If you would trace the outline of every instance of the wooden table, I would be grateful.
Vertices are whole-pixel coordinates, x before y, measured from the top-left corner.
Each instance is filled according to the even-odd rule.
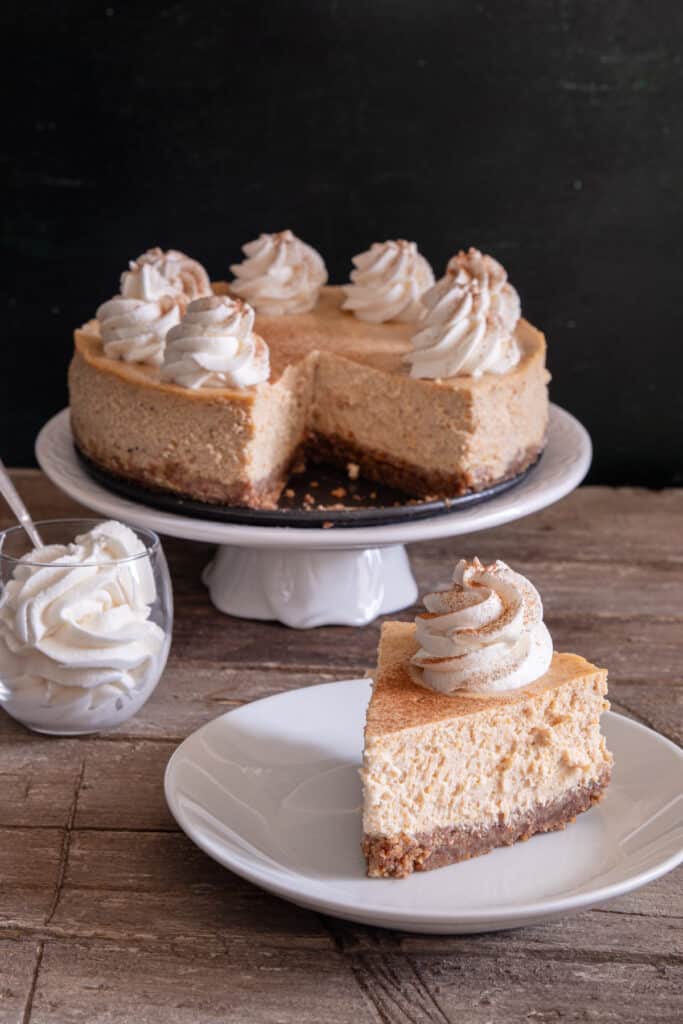
[[[0,1023],[5,1024],[208,1024],[212,1022],[399,1022],[460,1022],[680,1021],[682,881],[680,870],[605,907],[556,922],[512,932],[460,937],[409,935],[347,924],[296,908],[262,892],[213,863],[179,833],[164,803],[161,774],[174,748],[189,732],[232,707],[286,689],[361,674],[373,661],[379,622],[363,629],[325,628],[305,632],[228,618],[213,610],[198,577],[210,549],[200,544],[169,540],[166,545],[175,586],[177,615],[172,657],[158,691],[135,719],[112,734],[80,739],[41,739],[0,714]],[[551,509],[516,524],[465,539],[416,546],[411,553],[421,591],[446,582],[459,553],[502,558],[532,577],[543,594],[548,624],[559,649],[572,648],[609,668],[612,705],[680,742],[683,648],[683,490],[656,493],[631,489],[584,488]],[[78,507],[55,490],[37,470],[16,471],[15,480],[36,517],[74,515]]]

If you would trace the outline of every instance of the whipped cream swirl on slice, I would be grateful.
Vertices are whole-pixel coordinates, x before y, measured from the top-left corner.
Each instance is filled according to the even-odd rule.
[[[321,288],[329,278],[323,259],[317,251],[302,241],[289,230],[272,234],[262,233],[257,239],[242,246],[246,259],[241,263],[230,266],[235,278],[230,284],[231,292],[248,302],[260,313],[267,315],[297,314],[309,311],[315,306]]]
[[[425,314],[418,331],[412,339],[414,350],[405,357],[411,364],[411,376],[418,378],[439,379],[457,376],[478,377],[485,373],[504,374],[518,364],[521,354],[514,332],[521,313],[520,301],[516,290],[508,283],[505,270],[497,261],[475,249],[471,249],[466,253],[461,251],[449,262],[446,273],[422,298]]]
[[[153,572],[143,543],[131,529],[116,521],[100,524],[68,545],[51,545],[35,550],[18,563],[0,599],[0,698],[17,717],[43,725],[97,726],[156,685],[167,655],[170,638],[149,616],[157,594]]]
[[[423,599],[427,612],[416,617],[416,638],[420,648],[412,659],[413,677],[422,685],[442,693],[451,693],[462,690],[479,693],[493,693],[523,687],[543,675],[550,665],[553,650],[551,637],[543,621],[543,609],[539,594],[529,581],[500,561],[485,566],[476,558],[471,562],[459,561],[453,574],[453,588],[428,595]]]
[[[416,243],[402,240],[372,244],[369,250],[351,258],[355,268],[351,273],[351,283],[342,287],[346,295],[342,308],[351,310],[358,319],[374,323],[417,320],[423,311],[421,297],[434,283],[434,276],[430,265],[418,251]]]
[[[169,295],[173,295],[186,304],[195,299],[213,294],[207,272],[199,262],[176,250],[165,251],[157,247],[148,250],[129,264],[129,270],[124,272],[121,277],[121,293],[124,297],[140,299],[147,301]]]
[[[191,389],[202,388],[244,388],[267,381],[270,374],[269,351],[265,341],[253,332],[255,314],[250,305],[238,299],[215,295],[191,302],[182,321],[168,332],[164,363],[161,370],[161,378]]]
[[[180,322],[183,305],[172,296],[165,296],[147,301],[135,298],[127,298],[120,295],[112,298],[98,308],[96,314],[100,329],[104,355],[109,358],[131,363],[141,363],[159,366],[163,361],[167,331]]]

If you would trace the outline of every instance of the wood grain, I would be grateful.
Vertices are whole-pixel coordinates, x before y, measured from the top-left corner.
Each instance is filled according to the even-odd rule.
[[[227,1021],[255,1024],[267,1021],[297,1024],[318,1024],[322,1021],[334,1021],[343,1024],[370,1024],[378,1019],[354,981],[349,961],[332,951],[322,954],[298,948],[279,951],[236,942],[209,956],[193,956],[168,946],[146,947],[132,942],[108,943],[97,941],[86,943],[47,943],[38,985],[33,1002],[32,1024],[82,1024],[108,1024],[115,1020],[156,1024],[218,1024]]]
[[[223,617],[212,608],[198,577],[209,547],[167,540],[176,598],[177,622],[171,659],[159,687],[140,715],[108,736],[52,740],[29,733],[6,716],[0,717],[0,1024],[203,1024],[223,1022],[434,1022],[674,1021],[683,967],[683,872],[677,871],[607,906],[536,927],[478,936],[421,936],[371,929],[326,918],[277,900],[217,866],[178,832],[164,801],[161,779],[169,756],[182,738],[223,711],[277,692],[362,673],[374,659],[379,622],[363,629],[326,628],[305,632]],[[466,539],[416,546],[411,553],[421,591],[445,584],[460,553],[505,558],[533,578],[543,592],[546,616],[558,648],[572,648],[609,667],[612,705],[680,742],[683,732],[683,493],[585,487],[558,505],[522,522]],[[79,514],[37,471],[15,471],[15,480],[37,517]]]

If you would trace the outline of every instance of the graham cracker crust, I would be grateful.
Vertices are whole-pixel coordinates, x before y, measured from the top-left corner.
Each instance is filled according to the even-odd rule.
[[[518,475],[538,460],[544,445],[534,445],[519,453],[501,476],[496,476],[482,469],[470,470],[457,474],[430,471],[377,451],[363,447],[351,440],[335,435],[327,436],[311,434],[307,446],[307,454],[315,461],[325,461],[336,465],[345,466],[350,462],[356,463],[365,478],[396,488],[411,496],[425,498],[451,498],[482,490],[496,483],[501,483]]]
[[[84,457],[104,472],[114,477],[137,484],[152,492],[173,494],[209,504],[232,506],[243,506],[254,509],[274,509],[290,474],[291,469],[302,457],[298,452],[285,466],[257,482],[241,481],[225,484],[213,480],[209,481],[191,475],[181,466],[171,460],[157,466],[134,469],[120,462],[100,459],[81,442],[72,426],[75,446]]]
[[[415,871],[427,871],[485,854],[498,847],[511,845],[518,841],[525,841],[535,834],[563,829],[581,813],[600,801],[610,780],[610,770],[608,769],[589,786],[578,787],[551,804],[541,805],[506,823],[501,822],[481,830],[476,830],[454,826],[412,836],[401,834],[394,837],[365,835],[361,846],[367,861],[369,877],[403,878]]]

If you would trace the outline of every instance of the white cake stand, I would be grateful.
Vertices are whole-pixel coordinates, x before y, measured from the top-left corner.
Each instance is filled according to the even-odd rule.
[[[46,475],[73,499],[100,513],[171,536],[218,544],[218,550],[202,575],[213,602],[220,611],[249,619],[276,620],[296,629],[331,624],[362,626],[382,614],[394,612],[413,604],[418,594],[404,545],[486,530],[525,517],[562,499],[579,485],[590,465],[592,449],[589,435],[581,424],[566,411],[552,405],[547,446],[540,462],[519,485],[481,504],[426,519],[387,525],[325,529],[229,524],[160,511],[116,495],[92,480],[81,465],[74,449],[67,408],[45,424],[36,441],[36,457]]]

